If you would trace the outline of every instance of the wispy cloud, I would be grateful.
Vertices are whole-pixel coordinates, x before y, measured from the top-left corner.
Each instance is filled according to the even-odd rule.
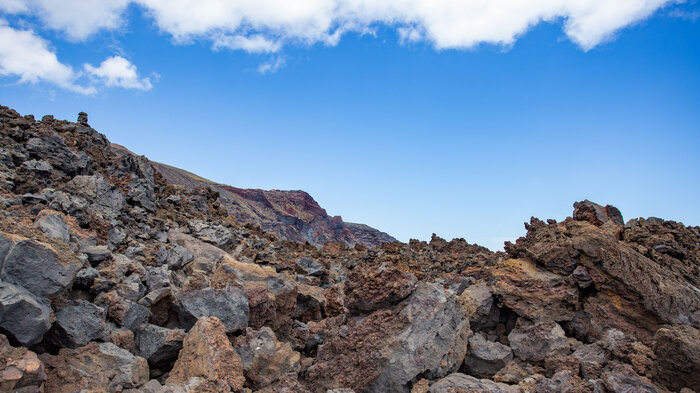
[[[287,64],[284,58],[279,56],[271,61],[265,62],[259,65],[257,72],[264,75],[276,72]]]

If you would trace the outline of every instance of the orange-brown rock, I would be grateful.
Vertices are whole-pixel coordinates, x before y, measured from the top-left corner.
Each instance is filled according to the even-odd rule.
[[[21,347],[17,348],[11,346],[5,336],[0,334],[0,392],[4,393],[14,392],[33,393],[42,391],[46,376],[43,363],[38,359],[37,355],[33,352]]]
[[[180,353],[167,380],[168,383],[185,383],[192,377],[199,377],[204,379],[203,384],[210,387],[215,386],[221,392],[240,391],[245,381],[240,357],[233,349],[226,335],[224,325],[215,317],[207,317],[199,319],[189,332],[183,343],[183,348]]]

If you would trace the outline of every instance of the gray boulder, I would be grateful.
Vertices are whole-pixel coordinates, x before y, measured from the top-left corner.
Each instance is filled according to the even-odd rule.
[[[515,356],[527,362],[541,362],[551,354],[561,354],[569,351],[569,344],[564,331],[557,323],[552,321],[535,323],[535,324],[520,319],[514,328],[508,336],[509,342]]]
[[[444,393],[467,392],[492,393],[519,393],[520,389],[516,386],[512,386],[505,384],[497,383],[487,379],[478,379],[472,376],[459,373],[455,373],[441,379],[432,385],[428,391],[430,393]]]
[[[27,141],[26,146],[27,150],[30,154],[30,156],[46,160],[54,167],[60,170],[70,176],[86,173],[90,169],[91,159],[83,152],[77,152],[67,147],[63,138],[58,135],[53,135],[46,138],[31,138]]]
[[[0,281],[0,328],[22,344],[24,346],[28,346],[39,340],[49,329],[51,325],[50,318],[51,311],[48,305],[40,302],[30,293],[22,288],[9,283]]]
[[[474,311],[470,319],[470,325],[473,330],[482,329],[487,329],[493,326],[498,322],[499,316],[499,311],[495,304],[493,294],[489,285],[483,281],[467,287],[460,296]]]
[[[212,316],[216,317],[224,324],[227,333],[238,331],[243,329],[248,325],[249,315],[249,307],[248,298],[244,292],[237,288],[228,287],[223,289],[217,289],[207,288],[199,290],[182,292],[176,296],[176,305],[180,324],[184,329],[188,330],[194,326],[198,319]]]
[[[323,266],[318,262],[312,259],[307,257],[303,257],[298,259],[295,261],[296,265],[304,271],[306,275],[313,276],[320,276],[324,274]]]
[[[80,300],[66,305],[55,314],[56,320],[49,334],[49,340],[56,345],[63,347],[75,348],[83,346],[96,339],[102,336],[105,329],[105,309],[83,300]]]
[[[508,346],[495,342],[488,341],[481,333],[477,333],[469,339],[469,343],[467,355],[464,362],[464,370],[469,374],[481,378],[490,378],[509,363],[513,358],[512,350]]]
[[[107,246],[87,246],[89,247],[84,247],[81,251],[87,255],[88,260],[93,266],[101,262],[106,260],[111,257],[111,253]]]
[[[186,335],[182,329],[170,329],[150,324],[145,324],[136,330],[135,335],[135,342],[136,354],[146,359],[151,367],[159,368],[168,366],[176,360],[183,345],[183,341]]]
[[[57,239],[67,243],[70,241],[70,227],[59,214],[47,214],[37,220],[35,226],[37,227],[48,236]]]
[[[190,262],[194,259],[194,254],[188,249],[184,247],[179,245],[175,245],[168,250],[167,255],[167,261],[168,267],[172,270],[177,270],[181,268]]]
[[[197,220],[189,221],[189,228],[196,237],[203,241],[214,245],[224,250],[229,249],[232,247],[235,241],[235,237],[232,231],[222,225],[215,223],[205,222]]]
[[[294,351],[289,343],[283,343],[278,341],[273,331],[268,327],[264,327],[258,331],[248,328],[245,336],[239,337],[234,344],[234,348],[241,358],[244,373],[249,385],[256,390],[269,385],[278,379],[283,374],[298,372],[300,367],[300,353]]]
[[[56,251],[48,245],[15,236],[10,240],[14,246],[7,250],[4,261],[0,263],[2,267],[0,278],[4,281],[18,285],[26,289],[41,298],[57,295],[67,289],[72,283],[73,279],[81,264],[77,259],[62,261]],[[6,237],[2,242],[7,245],[10,238]],[[0,233],[0,238],[4,237]]]

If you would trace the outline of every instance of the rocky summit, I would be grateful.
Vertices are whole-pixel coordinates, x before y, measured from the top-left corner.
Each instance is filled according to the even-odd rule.
[[[0,109],[0,392],[74,393],[79,392],[168,393],[198,392],[419,393],[491,392],[700,392],[700,228],[657,218],[624,220],[618,209],[586,201],[575,203],[573,215],[563,221],[530,219],[526,236],[505,245],[505,252],[494,252],[461,239],[400,242],[365,241],[364,235],[342,238],[279,219],[284,211],[297,218],[308,210],[320,218],[325,213],[305,194],[286,195],[214,186],[206,181],[177,180],[163,166],[111,145],[107,138],[90,127],[86,113],[76,123],[21,115],[5,106]],[[242,218],[245,209],[270,219],[260,225]],[[248,201],[234,208],[223,189]]]

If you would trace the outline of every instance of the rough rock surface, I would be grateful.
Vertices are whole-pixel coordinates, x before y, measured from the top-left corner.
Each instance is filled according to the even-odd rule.
[[[618,209],[585,201],[575,204],[572,216],[560,222],[533,218],[526,224],[527,234],[498,253],[460,239],[381,243],[391,239],[371,229],[330,218],[306,193],[230,189],[155,163],[114,146],[88,124],[85,113],[78,123],[23,115],[0,106],[0,334],[0,391],[167,393],[220,392],[296,393],[433,392],[700,392],[698,349],[700,312],[700,228],[656,218],[624,220]]]
[[[201,386],[221,392],[234,391],[239,391],[242,387],[245,380],[243,373],[240,357],[233,349],[226,336],[224,325],[215,317],[208,317],[198,320],[183,342],[183,348],[166,382],[173,383],[184,383],[193,377],[202,378]]]

